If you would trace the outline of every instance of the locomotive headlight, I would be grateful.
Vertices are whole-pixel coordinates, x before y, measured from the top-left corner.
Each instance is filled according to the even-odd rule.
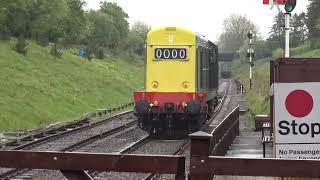
[[[183,88],[185,88],[185,89],[189,88],[190,85],[188,85],[190,84],[186,81],[182,83]]]
[[[183,101],[181,104],[183,108],[187,106],[187,103]]]
[[[152,84],[153,89],[154,88],[158,88],[159,87],[159,83],[157,81],[153,81]]]

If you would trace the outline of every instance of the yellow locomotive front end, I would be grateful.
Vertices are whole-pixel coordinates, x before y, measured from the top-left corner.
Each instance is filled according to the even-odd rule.
[[[148,33],[147,44],[147,56],[146,79],[146,84],[145,84],[147,92],[195,92],[196,87],[195,86],[196,80],[195,75],[196,71],[195,67],[196,47],[195,49],[196,41],[196,35],[191,31],[187,30],[183,28],[173,27],[161,27],[163,28],[154,29]]]
[[[181,27],[159,27],[151,30],[147,36],[147,48],[146,71],[145,92],[134,92],[135,106],[134,112],[139,118],[139,126],[153,134],[165,134],[171,136],[180,130],[183,132],[191,132],[196,130],[205,120],[202,116],[207,115],[207,94],[206,89],[201,88],[201,84],[206,84],[198,67],[204,63],[198,62],[198,57],[204,57],[204,53],[198,54],[199,45],[204,45],[199,39],[196,33]]]

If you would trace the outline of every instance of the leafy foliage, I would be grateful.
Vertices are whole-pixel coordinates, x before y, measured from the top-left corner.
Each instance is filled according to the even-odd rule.
[[[1,0],[0,17],[0,39],[8,39],[11,37],[18,37],[22,36],[27,39],[36,40],[39,45],[43,46],[47,46],[51,43],[58,43],[66,47],[70,47],[77,45],[87,46],[93,52],[86,58],[91,59],[94,55],[102,60],[105,53],[111,53],[118,56],[121,52],[131,52],[135,56],[140,56],[144,54],[144,43],[147,32],[150,28],[142,22],[138,22],[133,25],[132,30],[129,29],[128,14],[119,6],[116,3],[104,1],[100,3],[100,9],[87,11],[83,9],[86,4],[84,0],[5,0]],[[53,46],[52,51],[54,55],[57,49]]]
[[[88,61],[91,61],[93,57],[93,52],[91,48],[89,47],[88,46],[85,50],[86,53],[85,56]]]
[[[307,19],[306,14],[303,12],[298,15],[299,14],[294,14],[291,20],[291,25],[293,28],[291,35],[292,33],[291,39],[292,37],[292,43],[291,43],[293,47],[296,47],[300,45],[304,44],[307,39]]]
[[[62,52],[60,48],[57,47],[59,46],[55,43],[51,48],[50,53],[51,55],[57,58],[61,58],[62,54]]]
[[[281,48],[276,49],[275,51],[273,51],[272,55],[273,59],[277,59],[281,57],[284,57],[284,50]]]
[[[104,59],[105,55],[104,53],[104,49],[101,47],[100,47],[95,50],[97,51],[94,51],[95,57],[99,59]]]
[[[299,46],[305,43],[308,38],[307,15],[303,12],[299,14],[295,14],[291,17],[291,21],[290,23],[291,27],[290,40],[290,46],[294,48],[295,47]],[[285,21],[284,17],[283,12],[280,12],[274,17],[273,24],[270,30],[269,37],[266,42],[269,44],[270,51],[272,51],[278,49],[282,49],[284,48],[285,40]]]
[[[320,1],[318,0],[309,0],[310,4],[309,3],[307,17],[308,17],[307,26],[309,30],[309,34],[311,41],[311,47],[315,49],[319,49],[320,47]]]
[[[258,32],[256,25],[250,20],[245,16],[233,14],[224,20],[223,25],[223,33],[220,35],[219,40],[219,45],[221,50],[235,52],[239,50],[240,48],[244,43],[247,38],[247,34],[251,28],[256,35]]]
[[[271,46],[272,46],[272,49],[280,48],[283,47],[284,43],[285,32],[284,30],[285,22],[284,17],[282,12],[279,12],[274,18],[272,27],[271,28],[269,34],[270,34],[268,40],[269,41]]]
[[[25,56],[26,56],[27,51],[27,47],[28,45],[25,38],[21,35],[22,36],[19,36],[18,40],[15,47],[16,52],[17,52]]]

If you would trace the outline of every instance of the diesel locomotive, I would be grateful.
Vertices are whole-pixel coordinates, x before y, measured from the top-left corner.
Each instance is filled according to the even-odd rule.
[[[216,45],[203,36],[192,31],[181,27],[161,27],[155,28],[148,32],[146,44],[146,58],[145,91],[133,93],[135,104],[134,113],[138,118],[138,126],[143,129],[154,135],[167,136],[175,136],[193,132],[197,130],[202,126],[213,111],[217,103],[216,95],[218,84],[218,49]]]

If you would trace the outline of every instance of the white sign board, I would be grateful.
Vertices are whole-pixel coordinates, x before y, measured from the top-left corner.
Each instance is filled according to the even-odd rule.
[[[310,150],[320,151],[320,82],[314,82],[310,83],[274,83],[274,105],[275,131],[276,157],[279,158],[315,158],[320,157],[320,154],[304,154],[301,156],[292,152],[302,152]],[[287,151],[287,155],[283,153]]]
[[[277,158],[292,159],[320,159],[320,145],[318,144],[277,144],[276,147],[276,156]]]

